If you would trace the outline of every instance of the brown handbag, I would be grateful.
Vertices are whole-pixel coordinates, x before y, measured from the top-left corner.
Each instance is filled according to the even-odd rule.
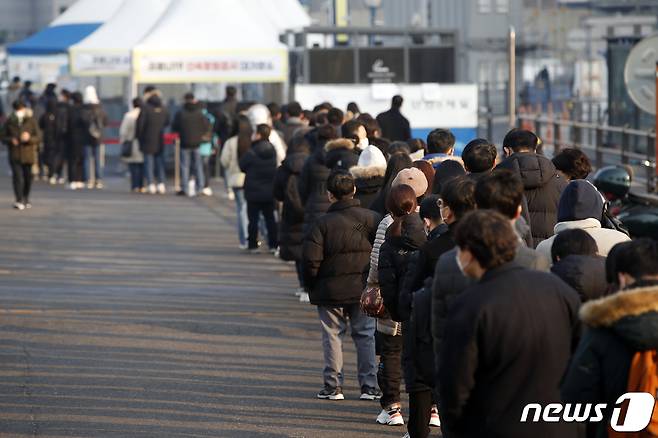
[[[387,317],[387,312],[384,305],[379,286],[366,286],[366,287],[361,296],[360,303],[360,307],[363,313],[371,317],[378,318],[383,318]]]

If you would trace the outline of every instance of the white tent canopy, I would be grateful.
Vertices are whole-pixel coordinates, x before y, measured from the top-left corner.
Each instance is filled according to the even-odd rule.
[[[49,82],[56,82],[68,74],[68,56],[67,52],[70,46],[78,42],[96,30],[114,14],[123,0],[79,0],[46,27],[23,41],[8,45],[8,64],[11,75],[16,75],[25,80],[32,80],[37,86]]]
[[[86,38],[69,48],[71,74],[78,76],[129,76],[131,71],[131,51],[148,33],[170,4],[172,0],[124,0],[118,11],[103,26]]]
[[[107,21],[117,10],[122,2],[122,0],[79,0],[51,22],[50,27],[54,26],[84,23],[102,23]]]
[[[151,31],[133,50],[133,80],[137,82],[164,83],[209,82],[286,82],[288,72],[287,47],[279,42],[277,29],[260,14],[255,14],[243,4],[254,0],[172,0],[171,5]]]

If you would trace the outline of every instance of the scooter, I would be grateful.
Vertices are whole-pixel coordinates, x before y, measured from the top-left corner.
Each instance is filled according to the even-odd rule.
[[[632,177],[628,169],[622,166],[608,166],[600,169],[595,173],[593,183],[609,202],[609,212],[621,222],[632,238],[649,237],[658,240],[658,200],[651,197],[630,193]]]

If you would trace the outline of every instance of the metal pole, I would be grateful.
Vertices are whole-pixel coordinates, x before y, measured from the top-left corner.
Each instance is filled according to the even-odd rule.
[[[655,151],[654,162],[656,170],[654,184],[655,182],[655,192],[658,192],[658,60],[656,63],[655,84],[654,95],[656,98],[656,118],[654,128],[654,133],[656,134],[655,139]]]
[[[509,106],[509,125],[511,129],[515,126],[516,114],[515,98],[516,94],[516,83],[515,72],[516,56],[515,52],[516,36],[515,31],[513,26],[510,26],[509,33],[509,84],[508,88],[509,96],[508,94]]]
[[[180,177],[181,179],[180,172],[180,140],[178,137],[175,141],[175,159],[174,180],[175,192],[180,192],[181,190]]]

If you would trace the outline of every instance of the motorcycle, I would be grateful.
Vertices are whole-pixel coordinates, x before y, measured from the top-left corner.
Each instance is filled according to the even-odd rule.
[[[658,200],[650,197],[631,193],[632,176],[628,169],[622,166],[608,166],[600,169],[595,173],[593,183],[609,202],[608,210],[612,216],[619,220],[623,226],[629,233],[632,238],[649,237],[658,240]]]

